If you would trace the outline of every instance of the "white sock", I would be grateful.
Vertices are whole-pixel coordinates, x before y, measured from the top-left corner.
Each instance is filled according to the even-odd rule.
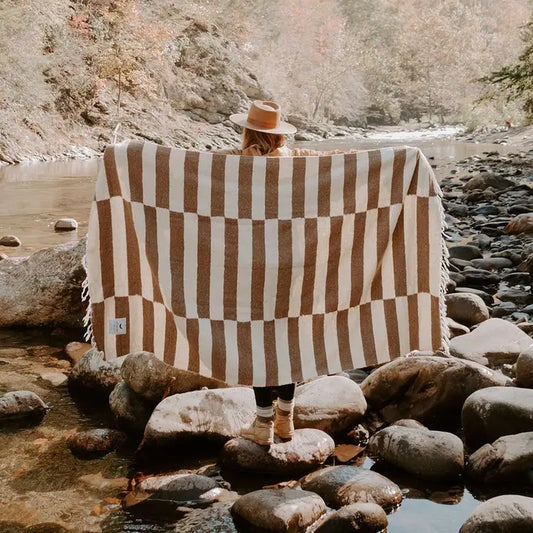
[[[265,418],[272,418],[274,415],[273,405],[266,407],[264,407],[256,406],[256,412],[258,417]]]
[[[279,409],[286,412],[290,412],[293,410],[294,406],[294,399],[289,401],[283,400],[279,397],[277,405]]]

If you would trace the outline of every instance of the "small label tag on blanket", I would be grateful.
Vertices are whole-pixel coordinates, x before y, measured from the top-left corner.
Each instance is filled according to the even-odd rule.
[[[112,335],[121,335],[126,334],[126,318],[115,318],[117,319],[113,319],[109,320],[109,334]]]

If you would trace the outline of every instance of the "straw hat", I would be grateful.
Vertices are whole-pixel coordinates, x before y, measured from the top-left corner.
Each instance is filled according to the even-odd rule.
[[[263,101],[257,100],[252,103],[247,115],[246,113],[233,114],[229,117],[232,122],[245,128],[261,132],[276,134],[291,134],[298,130],[294,126],[286,122],[280,120],[280,107],[277,103],[269,101]]]

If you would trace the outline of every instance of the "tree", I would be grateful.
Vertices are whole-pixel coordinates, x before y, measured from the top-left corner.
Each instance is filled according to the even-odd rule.
[[[499,70],[493,71],[490,75],[480,78],[481,82],[495,86],[498,91],[503,91],[507,96],[508,101],[519,100],[523,102],[523,107],[529,118],[533,120],[533,16],[528,23],[523,27],[522,36],[522,40],[525,44],[525,48],[518,58],[518,62],[513,65],[505,66]],[[496,95],[492,91],[484,95],[484,99],[492,99]]]

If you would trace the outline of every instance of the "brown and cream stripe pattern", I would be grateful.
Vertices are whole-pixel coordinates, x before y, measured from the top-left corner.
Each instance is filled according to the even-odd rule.
[[[106,148],[96,187],[96,193],[90,219],[87,249],[88,282],[94,342],[108,360],[138,350],[148,350],[169,364],[234,384],[263,386],[289,383],[343,370],[384,363],[413,350],[436,350],[446,342],[441,301],[445,274],[442,240],[440,191],[428,162],[417,148],[401,147],[319,157],[256,157],[194,152],[131,141]],[[125,332],[112,334],[109,321],[125,318]]]

